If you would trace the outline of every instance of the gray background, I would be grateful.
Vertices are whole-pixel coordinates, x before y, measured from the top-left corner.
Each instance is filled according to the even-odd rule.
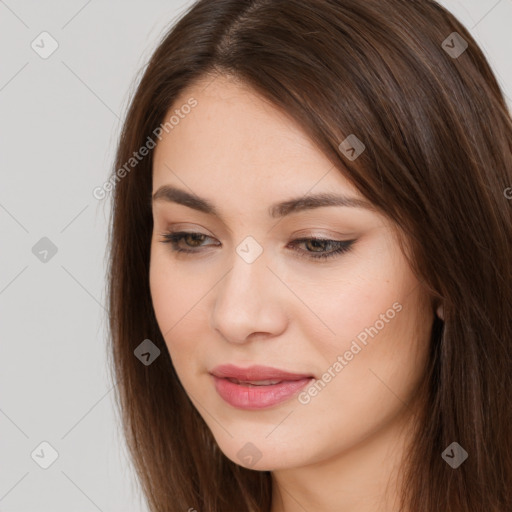
[[[105,259],[109,198],[97,201],[91,191],[105,182],[111,168],[120,125],[139,71],[166,30],[192,2],[155,0],[148,1],[92,0],[54,1],[0,0],[0,143],[0,235],[1,239],[0,294],[0,512],[121,511],[131,512],[146,510],[126,453],[112,401],[112,383],[106,360]],[[512,0],[446,1],[442,1],[469,29],[484,50],[512,106]],[[38,36],[45,30],[59,44],[56,51],[44,60],[31,46],[33,40],[40,53],[52,49],[49,36]],[[45,470],[39,465],[51,462],[51,449],[40,443],[47,442],[58,452],[58,458]],[[53,255],[48,241],[45,236],[58,251]]]

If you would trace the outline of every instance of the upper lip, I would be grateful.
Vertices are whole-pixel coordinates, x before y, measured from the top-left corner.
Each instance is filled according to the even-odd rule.
[[[249,381],[272,380],[277,379],[291,381],[299,380],[305,378],[310,378],[314,376],[307,374],[302,374],[294,373],[267,366],[256,365],[245,368],[240,367],[230,364],[223,364],[215,367],[210,373],[215,376],[221,378],[232,378],[241,381]]]

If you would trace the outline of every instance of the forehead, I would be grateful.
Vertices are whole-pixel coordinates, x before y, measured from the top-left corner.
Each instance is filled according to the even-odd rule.
[[[225,194],[225,200],[234,201],[237,194],[242,202],[249,200],[269,202],[267,198],[304,194],[310,191],[336,191],[361,197],[356,189],[314,144],[296,121],[244,84],[222,75],[196,83],[182,92],[167,113],[166,120],[173,114],[178,115],[179,121],[168,133],[164,132],[155,150],[153,166],[153,191],[165,184],[185,185],[198,195]],[[196,103],[194,107],[181,109],[185,105],[192,104]]]

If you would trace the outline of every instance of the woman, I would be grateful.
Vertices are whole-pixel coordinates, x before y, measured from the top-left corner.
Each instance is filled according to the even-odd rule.
[[[151,511],[304,511],[501,512],[512,509],[512,361],[512,210],[506,191],[512,184],[512,123],[503,95],[483,54],[470,34],[453,16],[433,1],[280,0],[200,0],[174,25],[153,54],[131,102],[117,152],[109,267],[110,320],[112,359],[125,435]]]

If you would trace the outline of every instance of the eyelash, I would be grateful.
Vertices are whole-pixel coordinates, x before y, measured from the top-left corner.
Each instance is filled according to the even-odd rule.
[[[313,251],[305,251],[294,249],[300,256],[315,260],[323,260],[335,257],[349,251],[355,240],[343,241],[311,237],[309,238],[301,238],[293,240],[291,244],[295,245],[306,242],[318,242],[333,245],[338,248],[326,253],[316,253]],[[177,253],[184,253],[195,254],[199,252],[198,250],[184,249],[178,247],[178,243],[189,235],[210,238],[212,238],[201,233],[180,231],[176,232],[160,233],[164,239],[160,241],[163,243],[172,244],[171,250]]]

